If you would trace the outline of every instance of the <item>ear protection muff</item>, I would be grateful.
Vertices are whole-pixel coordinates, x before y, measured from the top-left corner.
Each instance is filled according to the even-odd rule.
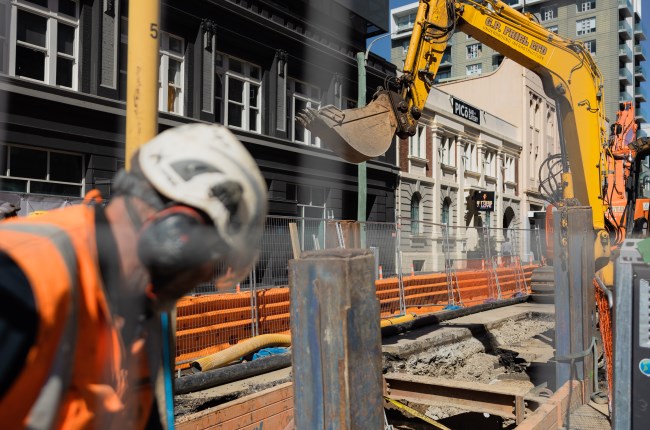
[[[180,205],[173,205],[157,213],[151,218],[145,221],[141,228],[137,248],[138,255],[142,263],[150,272],[154,286],[159,281],[164,281],[164,278],[173,276],[184,271],[190,270],[196,266],[212,260],[216,260],[227,251],[227,245],[220,237],[215,227],[207,223],[199,212],[189,207]]]

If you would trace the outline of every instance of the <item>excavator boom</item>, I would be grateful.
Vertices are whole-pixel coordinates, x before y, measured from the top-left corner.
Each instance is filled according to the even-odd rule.
[[[604,231],[606,207],[603,202],[602,192],[606,177],[606,154],[607,138],[602,90],[602,76],[593,59],[581,42],[565,39],[549,31],[533,20],[531,15],[524,15],[498,0],[488,0],[478,3],[468,0],[420,0],[402,76],[397,79],[394,87],[382,91],[366,107],[350,110],[340,110],[332,106],[306,112],[300,121],[345,160],[353,162],[365,161],[389,149],[393,136],[392,129],[401,139],[414,135],[423,109],[449,40],[454,31],[464,32],[539,75],[547,94],[556,99],[562,157],[564,198],[576,198],[581,204],[593,207],[593,226],[596,231]]]

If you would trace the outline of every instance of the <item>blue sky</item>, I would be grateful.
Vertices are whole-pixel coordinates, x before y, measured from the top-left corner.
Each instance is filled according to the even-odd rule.
[[[646,56],[650,56],[650,0],[642,0],[642,13],[644,18],[643,20],[647,37],[649,38],[641,43],[645,45],[645,50]],[[389,59],[390,53],[390,37],[385,37],[373,44],[372,52],[377,54],[385,58]],[[650,94],[650,61],[646,61],[641,63],[644,69],[646,77],[646,81],[641,84],[646,90],[646,94]],[[391,9],[405,5],[413,2],[416,0],[389,0],[389,6]],[[650,101],[642,104],[643,109],[646,111],[646,114],[650,115]],[[650,121],[650,117],[646,119]],[[372,42],[372,39],[367,42]]]

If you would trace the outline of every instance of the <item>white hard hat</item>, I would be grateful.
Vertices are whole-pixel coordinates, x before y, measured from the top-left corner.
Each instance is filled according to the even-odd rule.
[[[143,175],[159,193],[172,201],[198,209],[207,215],[213,223],[222,239],[229,245],[228,257],[221,262],[229,269],[229,277],[236,283],[248,275],[257,258],[267,210],[266,184],[255,161],[240,141],[226,127],[215,124],[189,124],[164,131],[140,148],[137,161]],[[228,195],[236,194],[238,198],[230,205],[222,190],[227,190]]]

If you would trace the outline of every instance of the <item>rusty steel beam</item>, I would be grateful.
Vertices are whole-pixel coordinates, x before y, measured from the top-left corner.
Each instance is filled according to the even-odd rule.
[[[393,373],[384,374],[387,396],[397,400],[403,400],[415,403],[438,406],[451,406],[474,412],[486,413],[512,419],[518,424],[525,418],[525,405],[524,398],[529,390],[512,387],[500,387],[479,383],[424,376]]]

